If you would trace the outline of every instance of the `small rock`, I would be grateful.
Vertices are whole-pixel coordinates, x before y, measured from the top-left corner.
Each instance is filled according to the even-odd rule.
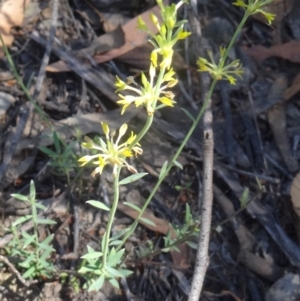
[[[300,296],[300,279],[299,275],[290,273],[285,275],[276,282],[275,282],[271,288],[267,291],[265,301],[290,301],[299,300]]]

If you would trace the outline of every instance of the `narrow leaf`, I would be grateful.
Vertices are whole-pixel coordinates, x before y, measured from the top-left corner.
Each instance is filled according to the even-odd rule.
[[[247,186],[243,192],[243,193],[240,199],[241,207],[245,207],[247,203],[249,195],[249,189]]]
[[[35,266],[30,267],[23,275],[22,275],[24,279],[31,277],[31,276],[35,271]]]
[[[138,173],[134,174],[130,176],[125,178],[119,182],[119,185],[124,185],[130,183],[131,183],[138,180],[148,174],[149,173]]]
[[[132,203],[126,202],[122,203],[124,204],[139,212],[141,212],[141,209],[139,207]]]
[[[190,112],[183,108],[180,109],[186,114],[188,118],[192,120],[194,123],[195,121],[195,119]]]
[[[183,170],[183,168],[182,164],[175,160],[174,162],[174,166],[175,165],[182,170]]]
[[[152,221],[146,218],[142,217],[140,217],[140,220],[149,225],[156,227],[156,224]]]
[[[33,180],[31,180],[30,183],[30,196],[31,200],[35,200],[36,196],[36,192],[35,185]]]
[[[56,155],[56,153],[50,149],[46,147],[40,146],[39,149],[50,157],[55,157]]]
[[[86,202],[99,209],[107,211],[110,211],[110,208],[103,203],[99,201],[94,200],[90,200]]]
[[[168,161],[165,161],[160,171],[159,178],[160,180],[161,178],[164,174],[166,170],[168,165]]]
[[[190,241],[186,241],[186,244],[192,248],[193,249],[197,250],[197,246],[198,247],[196,243]]]
[[[23,201],[28,202],[28,197],[20,194],[11,194],[11,196],[19,200]]]
[[[12,226],[16,226],[23,223],[32,218],[32,215],[26,215],[28,216],[24,216],[17,219],[12,225]]]
[[[37,219],[36,224],[52,225],[56,224],[56,222],[52,220],[48,219]]]
[[[88,291],[99,291],[101,289],[105,279],[104,275],[101,275],[97,280],[92,283],[93,284],[89,286]]]
[[[119,289],[119,285],[118,281],[114,278],[110,278],[112,279],[109,279],[109,281],[115,288]]]
[[[96,251],[93,253],[88,253],[82,256],[81,258],[88,259],[97,259],[101,257],[102,257],[103,253],[101,252],[96,252]]]

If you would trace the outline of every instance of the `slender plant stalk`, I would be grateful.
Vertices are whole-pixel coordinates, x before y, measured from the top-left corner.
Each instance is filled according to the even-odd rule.
[[[33,105],[36,110],[48,126],[51,126],[51,124],[49,121],[49,120],[44,112],[35,101],[30,94],[28,89],[24,84],[16,69],[15,65],[4,42],[2,37],[0,33],[0,40],[7,59],[10,66],[13,72],[13,74],[18,84],[21,88],[28,99]]]
[[[106,231],[103,240],[104,238],[104,244],[102,252],[103,252],[103,269],[105,270],[107,259],[108,250],[110,237],[110,234],[114,218],[118,203],[119,199],[119,179],[121,168],[122,167],[118,167],[116,173],[114,177],[113,187],[114,193],[112,208],[111,207],[109,218],[107,225]]]
[[[141,140],[148,131],[152,124],[154,118],[154,114],[150,115],[149,114],[146,123],[141,131],[137,136],[135,140],[133,141],[129,147],[131,149]],[[162,69],[161,67],[156,83],[156,90],[155,92],[157,96],[156,100],[153,104],[153,108],[157,107],[156,106],[159,95],[159,90],[161,86],[162,81],[165,74],[166,69],[164,66]]]
[[[126,233],[117,249],[118,250],[120,249],[134,231],[137,225],[139,220],[142,216],[159,187],[170,170],[174,165],[174,163],[177,159],[197,126],[202,117],[206,107],[210,99],[215,87],[217,80],[213,80],[213,81],[210,88],[206,98],[203,104],[201,109],[198,114],[197,118],[193,121],[192,125],[189,131],[173,157],[167,167],[166,170],[157,182],[148,198],[147,199],[139,214],[134,222],[130,228]]]
[[[138,216],[134,222],[124,236],[120,244],[117,249],[118,251],[122,247],[127,240],[132,234],[138,224],[139,220],[148,206],[152,198],[155,194],[161,184],[170,170],[174,166],[174,162],[175,162],[185,146],[201,119],[209,102],[215,87],[217,80],[213,79],[209,90],[201,109],[198,114],[185,138],[179,147],[165,171],[164,173],[157,182],[148,198],[147,199]],[[243,18],[236,30],[227,48],[222,61],[221,63],[223,67],[229,54],[234,44],[246,21],[250,14],[246,13]]]
[[[204,117],[204,131],[203,154],[203,174],[204,172],[203,181],[203,198],[200,218],[201,222],[197,252],[193,277],[189,294],[188,301],[198,301],[201,293],[205,276],[209,263],[208,250],[211,228],[211,223],[213,199],[213,190],[212,186],[213,182],[213,142],[212,119],[211,102],[209,101]],[[248,17],[246,12],[241,22],[237,28],[223,56],[218,65],[222,69],[226,63],[227,57],[244,25]],[[202,74],[204,78],[208,74]],[[207,81],[203,78],[202,78],[202,82]],[[206,84],[201,88],[205,88]]]

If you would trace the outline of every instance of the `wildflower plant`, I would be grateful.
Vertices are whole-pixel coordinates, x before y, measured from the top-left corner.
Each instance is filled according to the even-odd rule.
[[[74,169],[78,168],[77,159],[77,155],[74,154],[73,150],[75,145],[78,141],[72,141],[68,144],[60,137],[56,131],[53,131],[52,135],[53,137],[54,148],[53,150],[48,147],[40,146],[39,149],[50,157],[51,159],[49,163],[48,162],[49,166],[53,167],[55,173],[59,175],[66,175],[69,186],[70,184],[70,172]]]
[[[106,230],[98,251],[88,247],[87,252],[83,257],[83,261],[79,272],[83,273],[87,280],[86,287],[90,290],[100,290],[105,280],[118,287],[117,278],[129,275],[130,271],[123,266],[124,244],[133,232],[140,221],[146,222],[143,214],[160,185],[173,166],[182,167],[176,160],[180,154],[199,122],[211,97],[218,80],[226,79],[233,85],[237,77],[241,77],[242,73],[241,66],[238,60],[227,64],[227,57],[248,17],[256,13],[264,13],[269,23],[274,17],[263,10],[265,5],[270,3],[270,0],[249,0],[248,2],[237,0],[234,4],[245,9],[245,14],[228,46],[222,46],[220,50],[219,61],[215,62],[211,53],[209,53],[209,60],[200,57],[197,63],[201,72],[208,72],[213,79],[209,90],[206,94],[202,107],[195,119],[189,112],[183,110],[192,121],[192,126],[170,162],[163,163],[158,180],[144,205],[140,208],[133,204],[126,204],[138,212],[138,216],[129,228],[116,238],[110,236],[113,221],[119,199],[119,186],[135,181],[147,174],[139,172],[127,162],[128,158],[142,154],[142,147],[139,143],[151,126],[156,111],[166,106],[171,107],[175,106],[174,95],[169,89],[175,86],[177,82],[173,68],[171,67],[175,43],[186,38],[191,34],[183,29],[187,20],[177,21],[177,10],[188,0],[183,0],[165,7],[162,0],[157,0],[160,10],[162,22],[155,15],[151,14],[151,20],[158,30],[157,34],[150,32],[142,18],[138,19],[138,28],[148,33],[151,37],[150,42],[154,48],[150,56],[149,78],[142,72],[141,77],[141,85],[135,82],[133,78],[129,77],[126,82],[117,77],[115,84],[119,98],[118,103],[122,106],[121,115],[132,104],[145,107],[147,114],[147,120],[143,128],[137,135],[132,132],[125,142],[121,139],[126,136],[128,128],[126,124],[121,126],[115,140],[116,131],[111,132],[107,124],[102,123],[102,128],[105,135],[106,141],[99,138],[99,144],[86,137],[82,146],[97,153],[86,155],[79,159],[81,166],[91,163],[96,167],[91,175],[101,174],[106,164],[113,167],[113,188],[114,194],[111,208],[97,200],[86,201],[96,208],[110,212]],[[188,206],[186,210],[185,225],[182,229],[175,227],[180,240],[194,235],[198,230],[198,223],[193,220]],[[176,242],[167,234],[164,250],[176,249]],[[120,181],[120,172],[124,166],[134,174]],[[194,242],[189,242],[190,247],[195,247]],[[126,95],[121,93],[126,90]]]
[[[18,262],[18,267],[23,271],[22,275],[24,279],[33,279],[43,277],[50,278],[52,274],[56,272],[54,265],[50,259],[51,255],[56,250],[50,245],[53,238],[53,234],[46,237],[43,241],[39,242],[38,225],[53,225],[57,223],[52,220],[40,217],[38,214],[38,210],[46,211],[46,207],[36,201],[36,192],[34,182],[30,181],[30,192],[28,197],[20,194],[12,194],[13,197],[20,201],[27,203],[31,209],[31,214],[23,216],[14,221],[10,230],[13,234],[13,238],[5,249],[10,256],[16,257]],[[20,231],[20,235],[18,228],[27,221],[33,221],[33,232],[30,234],[24,231]]]

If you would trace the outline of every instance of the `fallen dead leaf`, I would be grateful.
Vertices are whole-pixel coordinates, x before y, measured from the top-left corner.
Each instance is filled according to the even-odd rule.
[[[298,73],[294,79],[290,87],[285,90],[283,94],[283,98],[286,100],[289,100],[291,98],[300,91],[300,73]]]
[[[149,59],[150,55],[153,50],[153,46],[149,43],[146,44],[141,46],[133,49],[126,53],[118,57],[118,60],[122,61],[122,62],[127,64],[138,69],[139,70],[149,70],[150,65],[150,61]],[[188,67],[181,55],[178,52],[174,51],[173,61],[172,65],[176,71],[177,70],[187,69]]]
[[[138,221],[147,228],[155,232],[158,232],[165,235],[170,231],[172,239],[176,238],[176,234],[173,228],[168,221],[160,218],[157,218],[150,209],[146,209],[142,217],[147,219],[153,222],[156,226],[151,225],[140,220]],[[180,251],[179,253],[174,251],[170,251],[174,264],[175,264],[183,268],[188,268],[187,259],[187,247],[185,243],[183,243],[177,246]],[[128,206],[119,202],[118,206],[118,210],[122,211],[125,214],[129,216],[133,219],[136,219],[139,213],[135,210]],[[136,190],[132,190],[127,194],[126,199],[127,202],[135,203],[136,205],[140,207],[140,203],[141,197],[140,193]]]
[[[270,57],[277,57],[291,61],[291,62],[300,63],[300,41],[298,40],[296,41],[291,41],[287,43],[278,45],[271,46],[270,48],[267,48],[263,46],[259,45],[252,47],[248,49],[244,49],[247,54],[251,57],[259,64],[264,60]]]
[[[272,26],[279,26],[282,20],[289,12],[293,6],[294,0],[274,0],[269,4],[265,6],[264,7],[264,11],[269,12],[267,13],[275,14],[275,18],[272,23]],[[253,17],[263,23],[267,23],[265,16],[262,14],[255,14]]]
[[[118,57],[124,54],[137,47],[144,45],[148,42],[148,34],[145,32],[137,29],[137,24],[138,16],[137,16],[124,25],[123,24],[122,28],[125,34],[125,43],[122,47],[111,50],[105,53],[100,55],[96,55],[93,57],[96,63],[103,63],[110,60]],[[150,18],[151,13],[155,14],[160,22],[162,21],[161,19],[160,10],[158,6],[156,6],[140,15],[146,24],[149,30],[154,33],[157,33],[157,29],[152,22]],[[46,70],[50,72],[63,72],[70,71],[70,69],[65,62],[61,61],[57,62],[47,66]]]
[[[291,152],[291,148],[289,138],[287,132],[287,125],[285,108],[287,103],[281,101],[269,109],[267,115],[269,124],[278,147],[286,165],[290,172],[293,173],[297,171],[299,167],[298,161],[294,157]],[[283,99],[283,94],[287,87],[287,79],[283,76],[279,76],[274,82],[270,90],[267,99],[273,98],[277,99],[279,98]]]
[[[290,191],[291,198],[294,210],[296,214],[300,217],[300,171],[295,177],[293,180]]]
[[[1,5],[0,12],[0,35],[1,35],[4,42],[7,47],[10,47],[14,39],[13,35],[11,34],[11,30],[12,28],[17,26],[21,26],[24,19],[24,14],[26,7],[30,2],[30,0],[9,0],[5,2]],[[3,53],[2,44],[0,47],[0,55],[4,54]]]

